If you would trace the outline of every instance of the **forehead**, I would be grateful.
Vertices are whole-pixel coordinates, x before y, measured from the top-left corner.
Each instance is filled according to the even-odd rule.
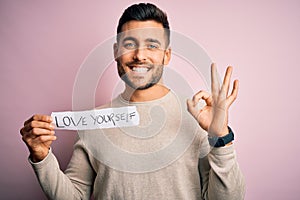
[[[163,25],[160,23],[153,20],[140,21],[134,20],[133,20],[126,22],[122,27],[122,31],[127,31],[133,29],[152,28],[162,28],[163,30]]]
[[[162,42],[164,42],[165,37],[163,25],[153,20],[141,21],[137,21],[133,20],[126,23],[122,26],[122,31],[119,36],[120,36],[121,41],[125,38],[126,38],[130,37],[140,41],[145,40],[150,38],[159,40]]]

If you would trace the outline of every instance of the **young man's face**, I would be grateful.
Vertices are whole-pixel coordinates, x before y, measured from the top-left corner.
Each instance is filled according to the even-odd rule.
[[[115,60],[117,61],[119,77],[126,82],[125,83],[134,89],[142,90],[150,87],[161,81],[163,71],[163,67],[169,63],[171,51],[167,46],[166,34],[162,24],[152,20],[148,21],[129,21],[122,26],[122,32],[119,38],[118,43],[114,45]]]

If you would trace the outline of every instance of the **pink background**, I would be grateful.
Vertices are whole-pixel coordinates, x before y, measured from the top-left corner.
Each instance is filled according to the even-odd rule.
[[[300,134],[298,125],[299,121],[300,101],[298,77],[300,70],[299,65],[300,39],[300,1],[240,1],[236,0],[190,1],[157,1],[157,5],[168,13],[172,29],[184,34],[202,45],[223,74],[226,65],[234,65],[234,77],[240,79],[240,90],[238,99],[230,110],[230,123],[236,133],[236,146],[240,166],[245,176],[247,185],[246,200],[256,199],[289,200],[300,198],[299,185],[300,174],[299,169]],[[48,1],[18,1],[0,0],[0,63],[1,113],[0,168],[0,199],[45,199],[27,159],[28,153],[19,133],[23,121],[35,113],[49,114],[53,111],[71,110],[72,104],[72,91],[76,73],[84,59],[96,45],[115,34],[117,22],[123,9],[135,1]],[[53,144],[53,149],[64,170],[70,158],[76,134],[68,131],[57,131],[58,141]],[[106,102],[104,97],[96,102]]]

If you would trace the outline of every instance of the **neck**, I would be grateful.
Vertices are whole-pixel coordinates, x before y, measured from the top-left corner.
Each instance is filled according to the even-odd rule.
[[[147,89],[141,90],[135,90],[127,85],[126,86],[125,90],[122,94],[122,96],[125,100],[133,102],[142,102],[155,100],[161,98],[167,94],[170,90],[162,84],[158,83]]]

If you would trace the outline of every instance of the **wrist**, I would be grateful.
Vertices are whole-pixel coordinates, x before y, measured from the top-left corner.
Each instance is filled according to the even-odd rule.
[[[45,159],[49,153],[49,149],[46,149],[48,150],[37,152],[31,152],[29,157],[32,162],[36,163],[41,161]]]
[[[234,135],[232,130],[228,125],[227,132],[229,132],[225,135],[220,137],[212,136],[208,136],[209,144],[214,147],[221,147],[228,146],[232,144],[234,139]]]

